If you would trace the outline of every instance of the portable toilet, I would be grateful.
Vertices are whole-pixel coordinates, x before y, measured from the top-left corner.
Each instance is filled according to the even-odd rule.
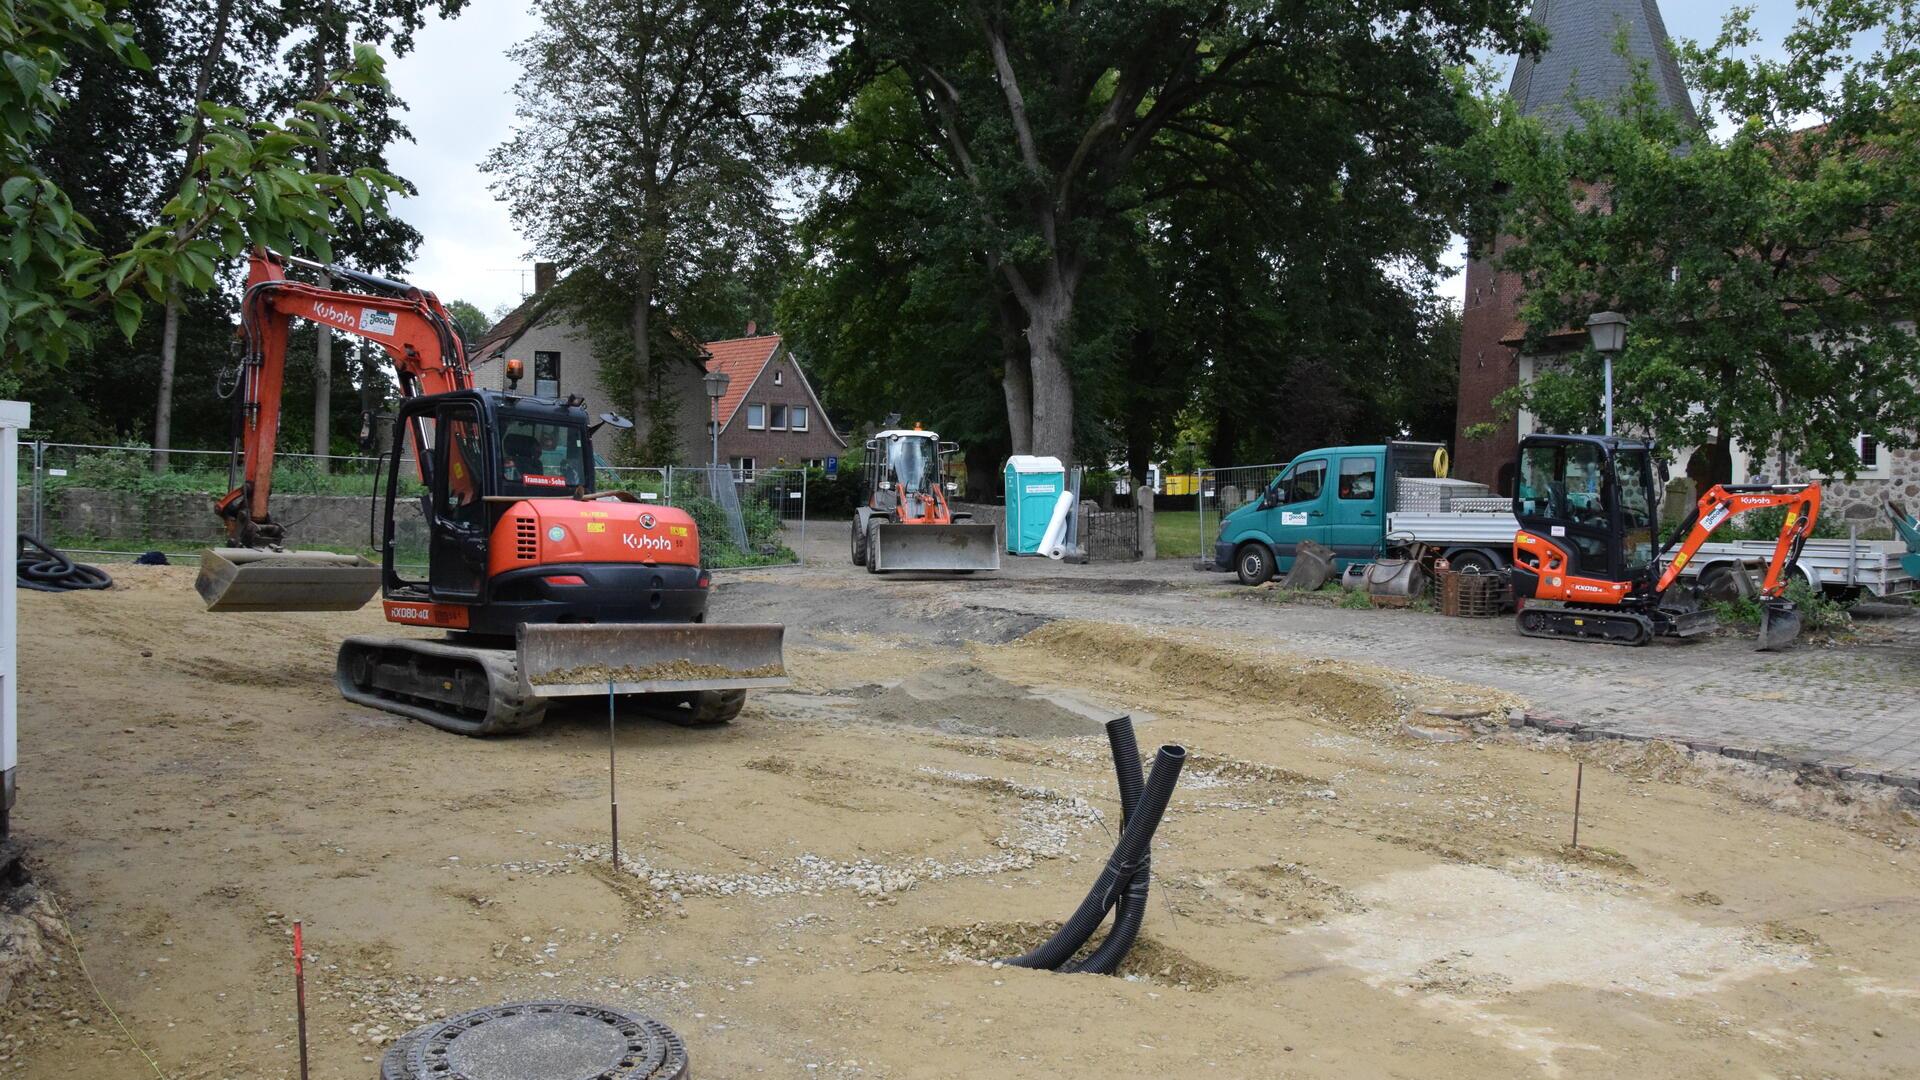
[[[1007,552],[1017,555],[1039,555],[1040,546],[1061,493],[1065,488],[1065,468],[1057,457],[1048,456],[1015,455],[1008,460],[1005,469],[1005,503]]]

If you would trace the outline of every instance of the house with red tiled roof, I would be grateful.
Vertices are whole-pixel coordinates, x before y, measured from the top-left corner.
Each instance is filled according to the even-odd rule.
[[[714,403],[707,397],[703,379],[711,367],[731,377],[727,393],[719,402],[720,456],[749,478],[756,469],[821,464],[845,451],[848,443],[835,432],[807,378],[778,335],[762,335],[750,324],[744,337],[706,343],[690,350],[687,361],[669,365],[664,390],[679,403],[672,421],[676,463],[704,464],[712,454]],[[634,403],[610,397],[601,382],[602,364],[585,329],[575,324],[554,302],[558,275],[554,263],[537,263],[533,294],[467,348],[476,387],[508,390],[507,360],[520,359],[525,373],[517,389],[541,397],[579,396],[591,416],[608,410],[633,419],[637,437],[647,437],[648,417],[635,414]]]
[[[755,469],[825,464],[828,458],[838,458],[849,446],[835,430],[805,374],[778,334],[756,334],[751,324],[746,337],[706,342],[707,370],[726,373],[730,382],[718,403],[720,455],[739,473],[750,475]]]

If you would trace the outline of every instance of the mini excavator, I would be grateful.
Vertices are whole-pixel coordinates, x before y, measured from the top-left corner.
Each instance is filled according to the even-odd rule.
[[[602,425],[630,426],[610,413],[590,427],[579,399],[546,399],[516,391],[523,363],[506,361],[509,390],[476,389],[463,341],[436,296],[404,282],[258,251],[251,255],[242,309],[235,434],[243,468],[238,484],[216,503],[230,546],[205,551],[196,587],[211,611],[334,611],[359,609],[379,590],[388,621],[443,631],[444,638],[355,636],[339,650],[335,682],[346,699],[468,735],[504,734],[537,726],[552,698],[615,695],[686,724],[723,724],[739,713],[749,688],[786,685],[781,625],[707,624],[711,577],[701,564],[698,526],[685,511],[644,502],[630,492],[595,490],[592,434]],[[269,504],[291,322],[297,317],[373,342],[395,365],[402,397],[387,471],[380,564],[351,555],[291,551]],[[325,271],[355,291],[323,288],[286,278],[289,265]],[[426,573],[408,573],[399,556],[424,544]]]
[[[1786,583],[1817,520],[1821,501],[1821,485],[1715,486],[1705,491],[1671,538],[1656,550],[1657,495],[1651,442],[1609,436],[1534,434],[1521,440],[1513,511],[1520,527],[1513,542],[1512,575],[1519,633],[1529,636],[1643,645],[1656,636],[1692,637],[1715,629],[1715,615],[1701,607],[1695,588],[1678,580],[1688,562],[1718,527],[1740,513],[1785,507],[1784,522],[1758,592],[1762,619],[1757,648],[1764,652],[1788,646],[1800,634],[1801,614],[1785,595]]]

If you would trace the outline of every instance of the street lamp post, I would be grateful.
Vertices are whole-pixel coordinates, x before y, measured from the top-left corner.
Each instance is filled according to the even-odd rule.
[[[1613,365],[1615,356],[1622,350],[1629,321],[1623,314],[1611,311],[1604,311],[1592,315],[1587,321],[1586,326],[1594,349],[1602,355],[1604,367],[1604,434],[1613,435]]]
[[[711,402],[712,422],[711,420],[712,448],[711,465],[716,469],[718,464],[718,435],[719,431],[718,412],[718,402],[725,394],[730,382],[730,376],[722,371],[714,370],[708,372],[703,379],[703,384]]]

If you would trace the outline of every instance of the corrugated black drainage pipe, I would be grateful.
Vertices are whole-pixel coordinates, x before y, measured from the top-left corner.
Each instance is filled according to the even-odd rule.
[[[1114,921],[1106,936],[1093,951],[1079,962],[1059,969],[1069,973],[1113,974],[1128,954],[1136,941],[1146,913],[1151,871],[1150,852],[1133,876],[1126,882],[1115,908]],[[1122,806],[1122,828],[1135,812],[1143,785],[1139,754],[1130,718],[1122,717],[1107,725]]]
[[[1170,743],[1160,748],[1133,816],[1127,821],[1112,855],[1095,884],[1065,925],[1044,943],[1024,955],[1004,961],[1013,966],[1054,970],[1071,957],[1091,936],[1120,897],[1126,882],[1138,871],[1149,850],[1154,833],[1167,806],[1186,757],[1185,749]]]

